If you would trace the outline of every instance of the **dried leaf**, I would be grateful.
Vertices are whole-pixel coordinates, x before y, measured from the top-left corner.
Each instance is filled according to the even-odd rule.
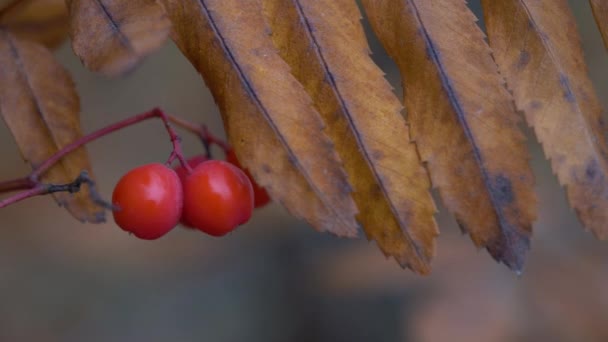
[[[271,25],[272,37],[282,56],[292,68],[292,72],[312,97],[318,110],[327,124],[326,131],[335,143],[335,148],[342,158],[353,189],[353,197],[360,211],[357,217],[369,238],[374,239],[385,254],[393,256],[403,265],[422,273],[428,273],[430,260],[434,254],[434,239],[438,233],[433,215],[436,210],[430,194],[430,183],[425,169],[421,166],[415,146],[410,140],[409,131],[401,112],[402,106],[380,70],[370,58],[367,42],[360,20],[361,15],[354,0],[321,0],[313,1],[291,0],[263,0],[265,16]]]
[[[608,238],[608,166],[607,162],[608,148],[603,134],[602,109],[587,73],[580,41],[574,19],[565,0],[547,1],[510,0],[506,1],[483,1],[486,21],[490,42],[501,71],[506,78],[515,99],[516,106],[525,113],[528,124],[532,126],[561,184],[566,187],[569,202],[586,228],[590,229],[600,238]]]
[[[591,5],[594,17],[599,28],[605,45],[608,49],[608,0],[589,0]]]
[[[6,5],[0,1],[0,25],[8,29],[11,33],[19,38],[34,41],[45,45],[50,48],[56,48],[64,41],[68,34],[68,15],[66,6],[64,0],[20,0],[18,1],[10,1]]]
[[[168,37],[170,30],[170,22],[160,5],[153,0],[67,0],[70,16],[70,32],[73,50],[80,58],[85,66],[92,71],[98,71],[111,76],[121,75],[131,70],[148,55],[161,47]]]
[[[413,139],[418,145],[422,160],[427,163],[433,185],[437,188],[447,208],[454,213],[463,230],[467,231],[477,246],[485,246],[494,258],[517,271],[521,270],[529,243],[532,222],[536,211],[536,197],[533,191],[534,178],[528,164],[528,156],[523,135],[517,126],[518,118],[483,36],[464,0],[364,0],[363,3],[373,28],[389,53],[397,62],[404,80],[405,103]]]
[[[203,76],[220,108],[228,136],[245,168],[249,169],[258,183],[267,188],[272,198],[282,203],[295,215],[306,219],[317,229],[343,236],[357,236],[358,226],[354,218],[356,207],[350,194],[351,190],[340,162],[331,142],[323,131],[323,123],[319,114],[313,107],[310,98],[303,88],[291,74],[288,65],[281,59],[271,41],[258,0],[163,0],[174,27],[174,40],[185,55]]]
[[[54,60],[51,52],[37,43],[20,40],[5,30],[0,30],[0,104],[0,113],[12,133],[23,156],[34,168],[55,153],[62,147],[80,137],[79,102],[73,83],[68,73]],[[88,189],[84,186],[78,194],[54,193],[55,198],[59,204],[66,207],[74,217],[82,221],[104,222],[104,210],[92,201]],[[41,181],[49,183],[67,183],[72,181],[85,169],[91,174],[91,169],[86,150],[81,148],[68,155],[44,174]]]

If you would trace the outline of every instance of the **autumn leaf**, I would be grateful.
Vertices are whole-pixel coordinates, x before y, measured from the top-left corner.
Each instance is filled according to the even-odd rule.
[[[599,28],[605,45],[608,49],[608,0],[590,0],[591,5],[594,17]]]
[[[524,112],[528,123],[534,130],[561,184],[566,187],[569,201],[585,227],[591,230],[600,238],[608,237],[606,225],[608,218],[608,149],[603,133],[602,109],[587,73],[580,41],[574,20],[566,1],[483,1],[489,38],[502,74],[507,78],[508,86],[512,91],[517,108]]]
[[[476,246],[485,246],[492,256],[517,272],[522,269],[525,254],[528,249],[532,223],[536,212],[536,197],[533,191],[534,179],[528,164],[529,155],[526,149],[524,137],[517,126],[518,118],[483,36],[464,0],[363,0],[364,6],[374,30],[388,52],[396,61],[402,73],[404,88],[404,98],[413,139],[417,143],[422,160],[427,164],[433,185],[437,188],[446,206],[455,216],[462,229],[470,234]]]
[[[0,2],[0,25],[19,38],[34,41],[45,45],[50,48],[56,48],[63,42],[68,35],[68,15],[66,6],[64,0],[18,0],[13,1]]]
[[[421,166],[415,146],[410,140],[409,130],[401,113],[402,106],[380,70],[369,57],[369,48],[360,20],[361,15],[354,0],[323,0],[311,1],[289,0],[263,0],[265,15],[271,26],[272,37],[282,56],[292,68],[292,72],[305,87],[327,124],[326,131],[335,143],[335,148],[342,158],[353,189],[353,197],[360,211],[357,217],[369,238],[375,240],[383,252],[394,257],[404,266],[408,266],[421,274],[430,271],[429,263],[434,253],[434,239],[438,233],[434,217],[436,209],[430,195],[430,183],[425,169]]]
[[[165,7],[172,21],[174,30],[173,39],[184,54],[201,74],[219,106],[230,142],[234,145],[238,160],[249,170],[260,185],[266,187],[272,198],[279,201],[294,215],[306,219],[319,230],[333,233],[340,236],[357,236],[358,225],[354,217],[357,211],[351,196],[351,188],[332,143],[323,131],[323,121],[300,83],[292,76],[288,65],[282,60],[272,42],[261,11],[261,4],[256,0],[163,0]]]
[[[21,40],[5,30],[0,28],[0,104],[0,113],[14,137],[24,158],[33,168],[42,163],[61,148],[81,136],[79,117],[79,100],[69,74],[55,61],[51,52],[37,43]],[[86,150],[81,148],[65,157],[43,175],[41,181],[48,183],[61,184],[71,182],[83,171],[88,171],[91,175],[91,169]],[[82,221],[87,221],[96,223],[104,221],[104,210],[92,201],[89,190],[85,187],[74,195],[66,193],[55,193],[54,197],[60,205],[65,206],[74,217]]]
[[[170,22],[160,5],[153,0],[66,0],[70,14],[70,32],[73,50],[80,58],[88,69],[101,72],[110,76],[115,76],[123,74],[133,69],[146,56],[160,48],[168,37],[170,30]]]

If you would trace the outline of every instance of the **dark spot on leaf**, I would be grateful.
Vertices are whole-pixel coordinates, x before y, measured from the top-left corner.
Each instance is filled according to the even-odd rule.
[[[594,159],[590,159],[586,164],[585,170],[582,179],[578,178],[582,182],[586,188],[590,190],[590,195],[599,199],[600,198],[608,199],[608,186],[606,183],[606,178],[599,164],[598,160]],[[594,203],[589,203],[588,206],[590,206]]]
[[[585,177],[586,177],[588,181],[593,182],[595,178],[598,174],[598,165],[597,161],[594,159],[588,163],[586,168],[585,171]]]
[[[562,74],[560,74],[560,83],[564,91],[563,96],[566,101],[571,102],[569,103],[575,102],[576,98],[572,92],[570,84],[568,77]]]
[[[521,70],[522,69],[526,67],[530,61],[530,53],[524,50],[520,52],[519,58],[516,65],[517,69]]]
[[[497,175],[494,179],[490,187],[490,191],[492,196],[495,200],[497,202],[496,205],[503,206],[509,205],[513,202],[515,198],[512,187],[511,181],[506,177],[502,175]]]
[[[266,173],[271,173],[271,169],[269,165],[267,164],[262,164],[261,167],[262,171]]]
[[[296,157],[292,154],[291,153],[287,155],[287,160],[288,158],[289,163],[295,167],[298,167],[298,161]]]
[[[537,100],[533,100],[530,104],[530,109],[533,110],[537,110],[543,107],[541,102]]]
[[[383,151],[379,150],[373,150],[371,154],[373,159],[375,160],[379,160],[384,158],[385,155]]]

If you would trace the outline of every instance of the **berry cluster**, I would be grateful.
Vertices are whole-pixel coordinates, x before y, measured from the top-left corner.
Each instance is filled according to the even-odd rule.
[[[249,220],[254,209],[266,205],[270,200],[266,191],[255,182],[247,171],[242,169],[232,149],[226,149],[226,161],[209,159],[202,155],[191,158],[187,162],[191,171],[182,166],[172,169],[160,163],[156,163],[140,166],[130,171],[121,178],[115,187],[112,198],[112,204],[118,208],[113,213],[115,222],[124,230],[132,233],[139,238],[149,240],[157,239],[168,233],[179,223],[186,227],[199,230],[213,236],[223,236]]]

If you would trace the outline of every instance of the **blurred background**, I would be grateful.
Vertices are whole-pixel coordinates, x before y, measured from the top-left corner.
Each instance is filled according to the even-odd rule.
[[[524,274],[519,277],[491,259],[484,249],[478,251],[441,206],[437,218],[441,231],[433,273],[426,277],[416,276],[382,255],[373,243],[362,240],[343,240],[314,232],[307,224],[293,219],[276,203],[255,212],[252,221],[227,237],[215,238],[178,228],[159,241],[142,241],[130,236],[110,222],[100,225],[80,225],[48,197],[31,199],[0,211],[0,341],[446,341],[608,341],[608,246],[581,229],[534,137],[529,141],[540,200],[540,212]],[[72,73],[81,95],[83,129],[87,132],[158,105],[173,114],[210,125],[213,131],[223,136],[220,116],[202,80],[171,42],[123,80],[110,80],[85,70],[66,43],[57,52],[57,57]],[[114,183],[129,169],[148,162],[164,161],[171,148],[160,122],[147,122],[88,145],[102,194],[109,199]],[[608,89],[608,58],[587,1],[572,0],[592,77],[604,106]],[[6,127],[0,124],[1,180],[22,176],[28,172]],[[401,95],[399,74],[375,40],[371,39],[375,59]],[[190,154],[202,153],[201,145],[193,138],[184,134],[186,151]],[[469,2],[479,16],[479,1]]]

